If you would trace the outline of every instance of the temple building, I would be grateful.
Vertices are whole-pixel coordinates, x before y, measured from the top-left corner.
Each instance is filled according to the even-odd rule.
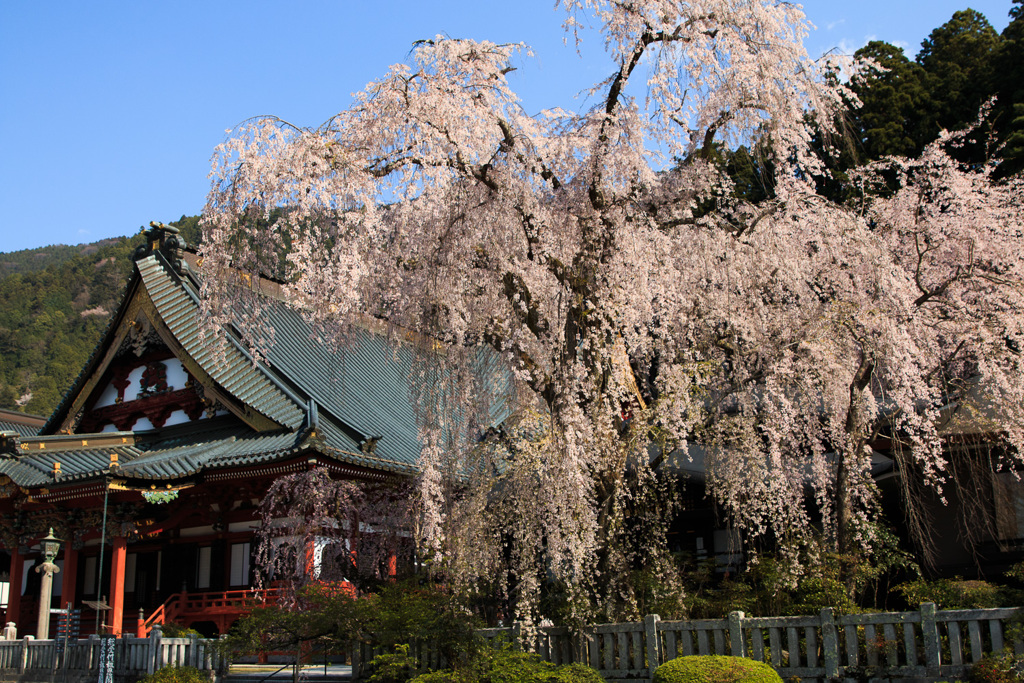
[[[154,226],[136,255],[134,271],[103,339],[53,415],[45,421],[6,411],[0,416],[0,601],[6,622],[16,622],[20,634],[34,633],[39,604],[38,541],[51,529],[64,541],[53,583],[52,607],[83,607],[82,632],[87,634],[99,620],[90,606],[100,609],[105,630],[114,634],[147,632],[155,622],[174,621],[209,634],[223,633],[238,616],[246,599],[252,598],[254,533],[259,524],[256,508],[270,483],[279,476],[319,466],[340,477],[364,482],[413,475],[420,450],[416,418],[409,397],[410,360],[370,324],[352,347],[340,352],[318,341],[312,329],[295,310],[281,303],[279,284],[265,280],[257,284],[268,301],[267,326],[275,331],[266,359],[254,360],[232,329],[220,349],[204,341],[200,323],[199,264],[172,227]]]

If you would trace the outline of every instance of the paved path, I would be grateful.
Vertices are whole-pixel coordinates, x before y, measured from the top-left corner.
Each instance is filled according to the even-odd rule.
[[[234,683],[256,683],[264,679],[278,683],[283,680],[291,680],[293,675],[292,665],[287,665],[283,669],[281,664],[232,664],[225,680]],[[302,679],[324,683],[350,679],[352,670],[351,665],[330,664],[326,666],[321,665],[303,665],[301,673]]]

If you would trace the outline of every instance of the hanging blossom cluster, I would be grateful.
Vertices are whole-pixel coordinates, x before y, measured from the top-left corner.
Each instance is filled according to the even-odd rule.
[[[284,476],[274,481],[263,498],[259,510],[261,524],[256,539],[255,563],[257,567],[256,582],[258,586],[276,585],[284,590],[278,602],[286,606],[295,604],[300,598],[301,588],[309,584],[328,585],[346,582],[355,588],[361,588],[364,582],[387,578],[399,560],[405,560],[412,552],[407,531],[412,515],[408,487],[398,483],[362,483],[333,479],[327,469],[318,467],[308,471]]]
[[[352,106],[313,130],[268,117],[243,123],[216,152],[205,219],[204,271],[212,328],[242,308],[256,331],[263,302],[251,285],[261,273],[277,273],[294,303],[339,345],[367,315],[416,336],[415,384],[423,447],[416,530],[422,555],[453,581],[499,591],[522,617],[536,616],[542,585],[557,582],[577,618],[602,605],[628,612],[630,567],[665,559],[664,534],[638,532],[628,518],[680,458],[704,457],[709,490],[749,535],[765,534],[793,548],[807,541],[816,523],[839,551],[855,546],[875,505],[870,469],[873,447],[887,439],[905,471],[941,486],[947,457],[942,424],[957,419],[985,427],[976,431],[1022,452],[1023,245],[1020,183],[996,184],[984,169],[963,169],[948,157],[942,140],[917,159],[866,170],[866,181],[897,178],[895,190],[851,208],[818,197],[810,179],[823,170],[810,141],[830,139],[840,103],[850,95],[801,46],[808,26],[797,6],[768,0],[631,1],[564,0],[569,31],[586,15],[602,21],[611,65],[590,112],[525,114],[506,76],[525,47],[439,37],[416,45],[412,59],[366,87]],[[776,172],[772,196],[756,205],[739,200],[715,156],[721,144],[764,148]],[[659,152],[678,160],[665,169]]]

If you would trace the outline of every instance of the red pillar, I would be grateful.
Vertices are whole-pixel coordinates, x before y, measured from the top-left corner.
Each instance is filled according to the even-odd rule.
[[[395,554],[391,553],[388,558],[387,563],[387,569],[388,579],[395,580],[397,576],[397,558]]]
[[[315,563],[315,539],[305,543],[303,550],[303,565],[304,575],[308,578],[315,578],[314,576],[316,568]]]
[[[10,580],[9,587],[8,604],[6,614],[6,621],[11,622],[15,622],[17,626],[21,627],[20,619],[21,595],[23,576],[24,562],[24,558],[17,548],[11,549],[11,561],[9,573]]]
[[[62,571],[62,580],[61,607],[68,603],[74,608],[76,597],[75,593],[77,578],[78,550],[71,548],[69,544],[64,550],[64,565]]]
[[[119,638],[122,634],[125,579],[125,572],[127,539],[123,537],[113,538],[113,550],[111,560],[110,598],[111,633]]]

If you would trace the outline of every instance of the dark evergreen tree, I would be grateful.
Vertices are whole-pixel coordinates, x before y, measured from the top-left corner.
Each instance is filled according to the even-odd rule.
[[[993,96],[994,60],[1000,41],[999,36],[982,14],[971,9],[956,12],[948,22],[933,30],[924,42],[916,60],[930,76],[929,83],[931,107],[925,119],[925,128],[937,133],[941,130],[959,130],[973,125],[978,119],[980,108]],[[991,150],[988,144],[991,130],[986,122],[953,155],[960,160],[972,163],[982,163],[990,159]]]
[[[1001,155],[1003,159],[998,172],[1003,176],[1024,171],[1024,0],[1014,0],[1014,4],[1009,13],[1011,21],[1001,35],[1001,42],[994,59],[994,93],[997,98],[992,116],[999,141],[1002,145]]]
[[[865,70],[852,80],[851,87],[862,103],[851,111],[851,125],[857,136],[855,152],[862,155],[861,161],[874,160],[891,155],[917,156],[928,142],[934,139],[937,129],[927,121],[927,113],[933,109],[931,78],[922,66],[908,59],[901,48],[881,41],[872,41],[855,53],[857,59],[870,60],[877,66]]]

